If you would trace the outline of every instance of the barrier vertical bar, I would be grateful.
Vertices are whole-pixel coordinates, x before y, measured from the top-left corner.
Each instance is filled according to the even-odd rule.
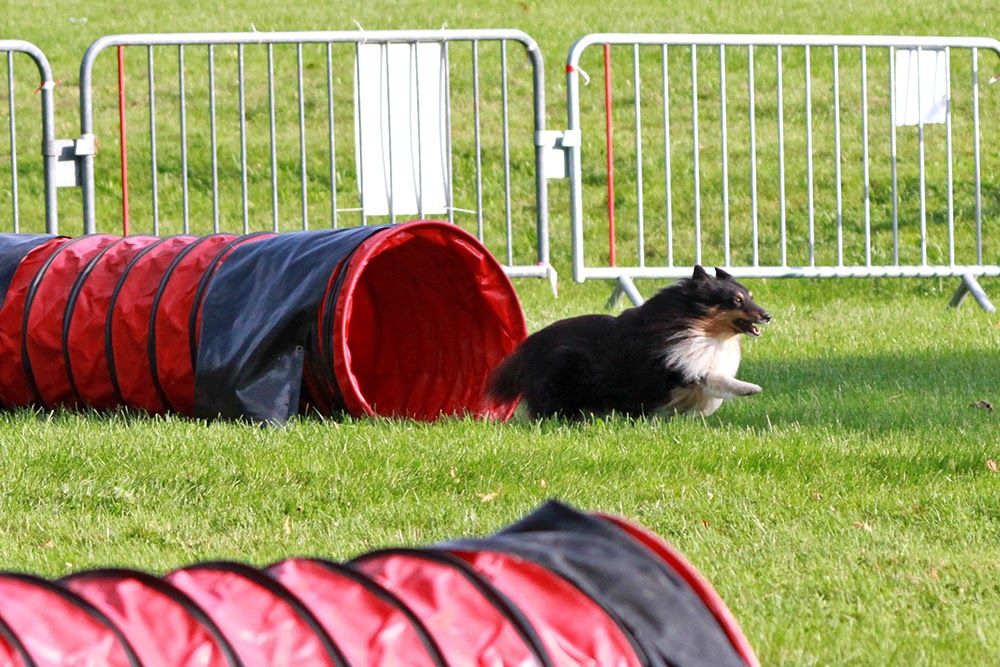
[[[337,188],[336,179],[337,175],[335,158],[336,154],[333,78],[332,51],[332,43],[326,43],[326,61],[328,116],[328,127],[329,133],[328,146],[329,181],[331,204],[331,228],[338,228]]]
[[[482,152],[480,106],[479,71],[479,41],[475,39],[472,43],[472,68],[474,107],[474,131],[475,155],[476,203],[476,216],[477,238],[483,242],[483,200],[482,177]]]
[[[505,221],[507,241],[507,257],[508,265],[513,265],[512,234],[512,215],[510,173],[509,121],[508,94],[508,66],[506,44],[506,40],[501,40],[502,99],[503,141],[505,212]]]
[[[364,149],[362,137],[365,137],[363,129],[364,119],[362,114],[357,114],[357,121],[356,141],[360,145],[356,146],[358,177],[358,184],[362,225],[367,227],[367,214],[364,201],[365,186],[364,175]],[[361,42],[355,42],[355,95],[360,85],[360,50]],[[356,99],[355,103],[357,106],[358,102]]]
[[[92,79],[92,47],[86,52],[80,68],[80,121],[82,138],[94,141]],[[82,198],[83,230],[84,234],[94,233],[96,229],[96,212],[94,168],[94,155],[85,153],[80,160],[80,174],[82,186]]]
[[[129,232],[128,166],[127,149],[127,127],[126,114],[124,46],[117,46],[118,79],[118,100],[119,122],[120,156],[122,222],[123,236],[127,236]]]
[[[946,82],[947,98],[946,119],[947,189],[948,208],[949,264],[955,266],[955,236],[954,213],[954,192],[953,159],[952,110],[950,47],[946,47],[945,51],[946,69]]]
[[[639,51],[639,44],[634,44],[633,49],[633,73],[636,159],[636,183],[638,232],[637,236],[638,246],[638,262],[640,267],[645,267],[644,224],[643,180],[642,159],[642,132],[641,109],[641,89]]]
[[[178,48],[179,92],[181,153],[182,197],[182,227],[184,233],[188,233],[190,229],[190,212],[188,170],[187,139],[186,92],[185,59],[184,54],[184,45],[180,44]]]
[[[453,169],[453,148],[451,114],[450,62],[450,41],[444,40],[443,71],[446,104],[445,111],[447,155],[447,172],[446,176],[448,184],[448,199],[447,203],[449,220],[451,224],[455,224],[455,211]],[[504,59],[506,56],[506,40],[502,40]]]
[[[304,231],[309,228],[308,207],[308,175],[305,122],[305,102],[304,95],[302,43],[298,42],[296,46],[298,109],[300,156],[301,196],[303,227]]]
[[[15,100],[15,81],[13,59],[13,51],[7,51],[8,91],[8,106],[9,128],[11,163],[11,174],[13,229],[14,233],[20,233],[19,216],[18,160],[17,151],[17,142]]]
[[[889,74],[890,80],[889,84],[890,134],[890,152],[892,215],[893,257],[893,263],[898,266],[900,262],[899,251],[898,204],[898,156],[897,149],[895,101],[895,85],[896,53],[895,47],[889,46]]]
[[[550,262],[548,226],[548,186],[545,163],[547,158],[547,149],[535,142],[535,188],[536,192],[535,221],[537,233],[537,265],[545,271],[544,276],[548,278],[553,294],[557,294],[557,276]],[[526,45],[533,68],[534,126],[536,132],[543,132],[546,128],[545,80],[545,70],[543,57],[537,45],[532,42]]]
[[[755,76],[755,64],[754,57],[755,47],[751,43],[748,47],[748,96],[750,143],[750,176],[751,198],[752,248],[752,262],[755,267],[759,265],[759,244],[757,186],[757,165],[756,132]]]
[[[393,120],[391,96],[389,52],[389,43],[382,43],[381,50],[383,66],[381,72],[385,78],[385,105],[387,116],[388,148],[388,158],[387,167],[389,172],[388,177],[388,204],[390,223],[396,224],[395,205],[394,170],[393,165],[394,160],[393,141]]]
[[[861,46],[861,80],[862,114],[863,154],[863,191],[864,203],[865,265],[870,268],[872,260],[871,225],[870,161],[869,146],[869,117],[868,94],[867,57],[867,47]]]
[[[783,54],[782,45],[778,44],[776,48],[777,105],[778,109],[777,125],[778,139],[779,200],[780,252],[782,266],[787,266],[787,213],[785,167],[784,114],[783,79]]]
[[[674,263],[673,256],[672,194],[671,142],[670,137],[670,116],[669,63],[668,45],[663,44],[661,53],[662,61],[662,84],[664,100],[663,109],[664,143],[664,171],[666,206],[667,261],[667,265],[672,267]]]
[[[248,200],[246,131],[244,59],[244,44],[238,44],[237,49],[238,71],[238,94],[239,122],[241,153],[241,175],[243,234],[249,233],[249,205]]]
[[[925,143],[922,98],[922,49],[918,46],[916,51],[917,59],[917,93],[919,160],[920,221],[920,237],[921,265],[927,266],[927,236],[926,213],[926,180],[925,157]]]
[[[118,46],[118,144],[120,152],[120,159],[122,183],[122,236],[128,236],[129,231],[128,198],[128,126],[125,116],[125,46]]]
[[[815,266],[815,221],[813,153],[812,142],[812,106],[811,83],[811,46],[805,45],[805,91],[807,174],[808,224],[808,240],[809,266]]]
[[[570,186],[569,191],[570,202],[572,275],[575,282],[583,282],[586,277],[583,225],[583,192],[581,146],[582,141],[574,141],[567,147],[569,156],[568,162]],[[565,69],[567,94],[566,116],[568,131],[582,135],[580,112],[580,71],[571,53]]]
[[[216,114],[215,76],[214,55],[214,45],[208,44],[208,70],[210,129],[210,140],[212,183],[213,232],[217,234],[220,230],[219,194],[218,185],[218,156]]]
[[[44,150],[43,155],[44,172],[43,176],[45,197],[45,219],[46,233],[54,235],[58,233],[58,205],[57,186],[55,180],[55,173],[59,157],[50,153],[54,151]],[[55,126],[53,93],[55,85],[47,60],[43,54],[37,62],[39,66],[43,79],[40,92],[43,119],[42,138],[44,146],[52,146],[55,139]]]
[[[418,44],[415,42],[409,45],[412,56],[416,97],[416,121],[417,143],[417,158],[416,162],[417,178],[417,193],[418,215],[420,219],[424,218],[422,158],[422,129],[421,116],[419,51]]]
[[[843,266],[844,256],[843,207],[843,196],[841,134],[840,105],[839,46],[833,45],[833,79],[834,113],[835,168],[836,198],[837,250],[837,266]]]
[[[158,185],[157,138],[155,92],[154,57],[154,46],[148,45],[147,50],[148,96],[150,111],[149,117],[150,139],[151,169],[151,198],[153,218],[153,236],[159,236],[159,208]]]
[[[274,65],[273,44],[267,44],[268,91],[270,155],[272,224],[272,229],[275,233],[279,231],[278,195],[276,141],[275,100],[274,87]]]
[[[699,138],[698,121],[698,111],[697,54],[697,44],[691,44],[692,130],[693,185],[694,191],[695,255],[695,264],[701,264],[701,256],[702,252],[701,243],[700,192]]]
[[[607,192],[609,252],[609,266],[616,266],[615,200],[614,167],[613,138],[611,50],[610,44],[604,44],[605,112]]]
[[[720,116],[721,162],[723,226],[724,266],[731,266],[730,229],[729,186],[728,161],[727,96],[725,44],[721,44],[719,48],[720,88]]]
[[[973,111],[974,161],[975,191],[976,249],[977,247],[976,258],[977,264],[983,264],[982,221],[981,170],[980,120],[978,50],[975,46],[972,50],[972,77]]]

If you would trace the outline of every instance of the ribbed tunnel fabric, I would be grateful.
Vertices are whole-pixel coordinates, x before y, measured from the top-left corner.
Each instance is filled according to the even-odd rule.
[[[418,221],[404,224],[278,234],[153,237],[94,235],[70,239],[33,235],[0,234],[0,407],[27,406],[110,409],[123,406],[155,413],[170,411],[209,419],[232,418],[281,423],[300,412],[388,416],[432,420],[446,414],[496,419],[508,419],[516,405],[493,405],[484,394],[488,374],[527,334],[517,295],[499,264],[473,236],[448,222]]]
[[[659,665],[675,667],[758,666],[757,659],[734,617],[708,582],[684,558],[654,534],[617,516],[584,513],[551,501],[517,523],[487,537],[447,542],[423,548],[397,547],[370,551],[342,564],[316,558],[289,558],[261,568],[234,562],[206,562],[177,569],[161,577],[129,569],[89,570],[51,581],[24,574],[0,574],[0,662],[11,665],[145,665],[149,667],[260,665],[391,667],[399,665],[429,667],[477,665],[531,667],[633,667]]]

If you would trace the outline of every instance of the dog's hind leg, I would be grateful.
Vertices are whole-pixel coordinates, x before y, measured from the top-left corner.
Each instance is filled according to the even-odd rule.
[[[763,390],[761,386],[730,377],[715,373],[710,373],[704,377],[701,383],[706,394],[712,397],[725,400],[741,396],[747,396],[759,393]]]
[[[579,419],[589,406],[590,384],[593,374],[593,369],[587,356],[578,350],[567,347],[557,347],[549,352],[544,358],[537,361],[526,373],[528,379],[524,388],[524,399],[528,406],[532,418],[542,417],[546,418],[555,417]]]

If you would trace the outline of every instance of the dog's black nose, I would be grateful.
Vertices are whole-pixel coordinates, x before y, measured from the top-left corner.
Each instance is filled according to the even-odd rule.
[[[762,313],[761,318],[763,322],[768,323],[772,320],[772,315],[767,312],[766,311]]]

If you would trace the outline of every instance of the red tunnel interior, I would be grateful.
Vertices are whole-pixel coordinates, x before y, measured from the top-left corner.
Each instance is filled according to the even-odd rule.
[[[491,405],[484,392],[489,373],[527,335],[524,319],[514,288],[492,255],[469,234],[445,223],[422,222],[403,226],[374,236],[363,242],[348,262],[337,299],[332,336],[335,373],[344,404],[351,414],[401,415],[430,420],[442,414],[470,414],[507,419],[516,405]]]

